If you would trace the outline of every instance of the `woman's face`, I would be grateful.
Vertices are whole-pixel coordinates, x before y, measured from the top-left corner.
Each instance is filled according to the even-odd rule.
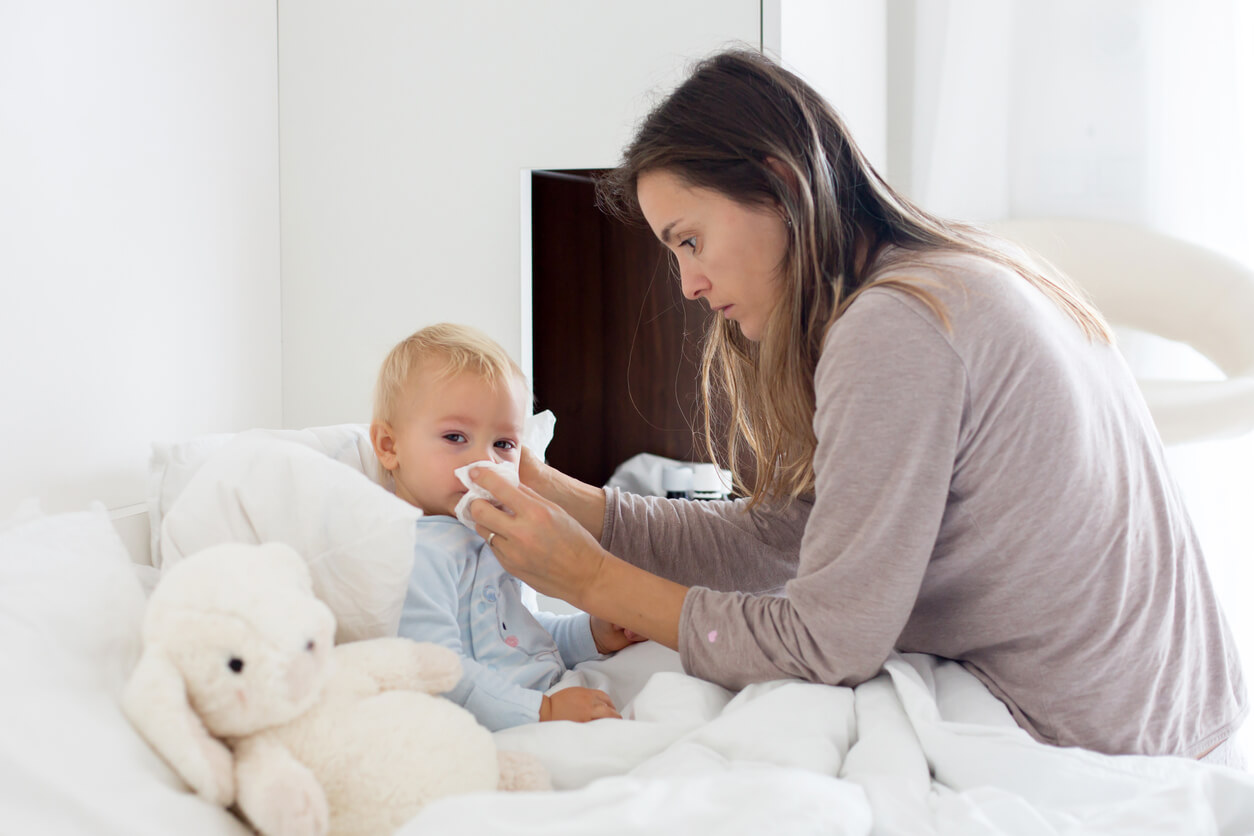
[[[783,264],[788,243],[788,233],[782,214],[775,208],[747,206],[716,191],[687,185],[678,177],[667,170],[654,170],[643,173],[637,180],[637,198],[644,216],[657,237],[675,254],[684,295],[691,300],[703,299],[710,309],[737,323],[746,338],[755,341],[761,339],[765,326],[781,295]]]

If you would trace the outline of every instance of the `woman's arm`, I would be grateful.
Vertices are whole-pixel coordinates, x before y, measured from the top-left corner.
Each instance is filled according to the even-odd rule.
[[[611,555],[594,540],[591,533],[564,509],[525,485],[515,487],[496,474],[486,471],[472,471],[472,478],[496,497],[509,510],[501,510],[482,500],[471,503],[471,514],[482,536],[491,538],[491,548],[505,569],[543,594],[560,598],[594,615],[677,650],[679,621],[688,588],[637,568]]]
[[[559,506],[569,514],[597,540],[601,540],[606,507],[605,495],[602,489],[589,485],[567,475],[543,462],[529,448],[523,447],[519,468],[520,481],[542,497]]]
[[[806,498],[749,511],[744,501],[699,502],[640,496],[589,486],[545,464],[525,448],[519,468],[520,482],[567,512],[607,550],[632,565],[686,586],[700,585],[723,591],[737,590],[757,592],[776,590],[795,575],[800,542],[812,502]]]
[[[607,512],[601,543],[608,551],[635,566],[687,586],[702,586],[719,591],[774,592],[796,576],[802,536],[810,513],[811,502],[807,499],[765,504],[751,511],[746,500],[722,501],[696,501],[634,495],[617,489],[606,490]]]
[[[582,609],[597,613],[600,617],[675,650],[679,649],[679,627],[682,610],[689,588],[644,571],[606,552],[599,569],[583,599]]]
[[[735,503],[684,502],[622,496],[608,510],[603,540],[626,559],[665,562],[694,577],[692,587],[656,576],[615,557],[559,507],[526,488],[514,489],[486,472],[480,480],[510,511],[475,502],[471,512],[485,536],[494,531],[504,565],[539,589],[678,649],[686,672],[731,688],[785,676],[834,684],[854,684],[874,675],[892,649],[914,607],[946,506],[965,396],[965,369],[938,328],[904,301],[876,291],[864,295],[829,335],[816,380],[817,409],[816,500],[806,514],[797,576],[787,584],[787,597],[716,590],[710,580],[744,580],[733,564],[762,555],[764,543],[784,543],[770,513],[746,512]]]
[[[731,688],[786,676],[830,684],[855,685],[875,675],[894,648],[918,601],[948,502],[966,398],[966,369],[940,327],[906,295],[876,288],[860,296],[828,334],[815,378],[816,406],[815,501],[802,539],[797,577],[787,584],[785,597],[692,589],[683,609],[679,650],[686,672]]]
[[[731,688],[786,676],[834,684],[853,684],[875,674],[911,616],[947,504],[965,400],[966,370],[941,329],[907,300],[877,289],[862,295],[829,333],[816,378],[816,500],[800,519],[781,529],[778,509],[749,513],[741,503],[700,503],[618,495],[607,509],[601,547],[569,514],[528,488],[513,489],[493,474],[484,474],[480,482],[511,510],[506,512],[476,501],[471,510],[483,536],[497,531],[505,566],[539,589],[678,649],[686,672]],[[781,532],[801,522],[797,575],[787,584],[787,597],[744,594],[744,579],[791,541]],[[692,586],[662,579],[659,574],[690,581]]]

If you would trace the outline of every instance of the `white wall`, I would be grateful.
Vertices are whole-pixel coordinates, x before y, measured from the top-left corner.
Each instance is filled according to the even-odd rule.
[[[632,3],[592,3],[585,0],[507,0],[435,3],[304,0],[280,5],[284,422],[293,427],[369,419],[369,395],[378,364],[391,344],[421,326],[442,320],[464,321],[484,329],[524,363],[530,346],[525,329],[520,245],[522,169],[612,166],[646,108],[682,77],[686,63],[737,40],[760,45],[759,0],[638,0]]]
[[[26,496],[42,496],[47,511],[77,508],[93,498],[115,507],[143,501],[150,442],[281,422],[275,2],[254,0],[8,0],[0,5],[0,360],[0,518]]]
[[[764,49],[813,86],[838,111],[859,147],[877,170],[884,174],[887,166],[888,50],[888,0],[765,0],[763,7]]]

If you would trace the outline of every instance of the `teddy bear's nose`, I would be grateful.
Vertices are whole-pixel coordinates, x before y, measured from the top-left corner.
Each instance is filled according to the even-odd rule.
[[[311,639],[306,642],[305,649],[306,651],[313,652],[316,648],[316,644],[315,640]]]

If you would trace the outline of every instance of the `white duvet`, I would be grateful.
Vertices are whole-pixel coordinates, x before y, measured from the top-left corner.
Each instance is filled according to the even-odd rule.
[[[605,661],[583,665],[562,683],[606,688],[624,710],[624,719],[581,724],[551,722],[497,732],[500,747],[534,752],[550,767],[557,793],[485,794],[446,799],[428,808],[400,833],[549,834],[787,833],[864,834],[1233,834],[1254,832],[1254,776],[1179,758],[1112,756],[1039,744],[1017,727],[1003,705],[958,664],[918,654],[891,657],[880,676],[853,689],[789,681],[762,683],[735,694],[681,673],[675,653],[651,643],[631,648]]]

